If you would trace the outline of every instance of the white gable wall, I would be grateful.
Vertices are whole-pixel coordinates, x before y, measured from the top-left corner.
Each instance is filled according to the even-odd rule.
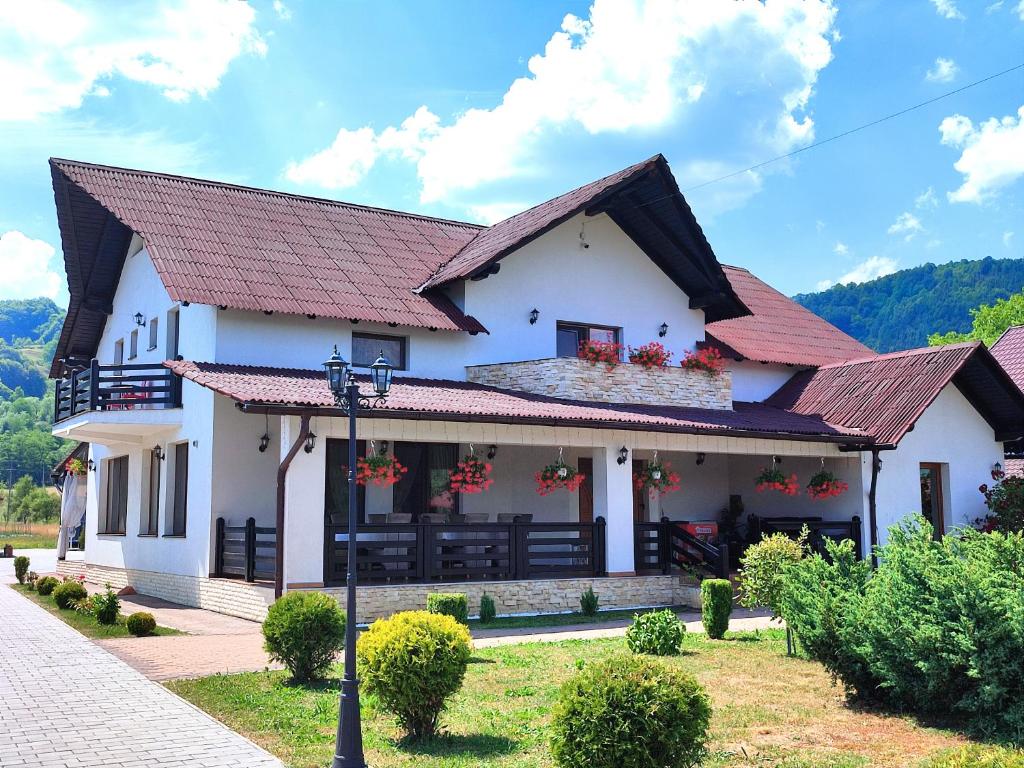
[[[733,400],[743,402],[759,402],[766,399],[780,388],[796,373],[803,368],[778,364],[766,364],[748,360],[740,362],[729,360],[727,367],[732,373],[732,384]]]

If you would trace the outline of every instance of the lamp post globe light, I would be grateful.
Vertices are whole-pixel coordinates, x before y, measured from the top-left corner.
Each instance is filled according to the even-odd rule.
[[[356,671],[357,602],[356,598],[358,518],[356,476],[356,427],[358,411],[362,408],[373,408],[384,402],[391,387],[393,368],[382,353],[370,367],[374,396],[362,396],[349,364],[340,356],[335,345],[333,355],[323,364],[328,385],[337,406],[349,417],[348,459],[348,547],[346,593],[346,627],[343,677],[341,687],[336,746],[331,768],[367,768],[362,747],[358,682]]]

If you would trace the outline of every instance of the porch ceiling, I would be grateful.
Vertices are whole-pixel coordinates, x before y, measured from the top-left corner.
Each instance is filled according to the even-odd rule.
[[[143,444],[155,437],[175,430],[182,425],[182,411],[178,409],[161,409],[148,411],[87,412],[60,422],[52,427],[51,433],[57,437],[99,444],[125,443],[132,444]]]

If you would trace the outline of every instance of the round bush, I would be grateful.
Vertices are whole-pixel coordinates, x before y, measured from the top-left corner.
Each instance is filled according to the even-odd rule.
[[[266,649],[272,658],[284,664],[296,682],[322,678],[331,666],[337,653],[343,648],[346,629],[346,617],[334,598],[319,592],[290,592],[271,605],[262,627]]]
[[[156,621],[152,614],[145,612],[135,612],[128,616],[126,622],[126,626],[129,632],[135,636],[143,636],[151,634],[156,629]]]
[[[671,610],[665,609],[635,616],[633,623],[627,630],[626,635],[627,646],[633,653],[657,655],[678,655],[685,631],[685,627]]]
[[[43,596],[49,596],[61,582],[56,578],[52,576],[44,576],[36,582],[36,591]]]
[[[463,593],[430,593],[427,597],[427,610],[431,613],[451,616],[461,623],[468,623],[468,602],[467,595]]]
[[[713,639],[721,639],[727,630],[732,609],[733,592],[731,582],[724,579],[709,579],[702,582],[701,586],[702,602],[702,621],[708,636]]]
[[[740,603],[747,608],[769,608],[775,617],[780,615],[780,604],[785,567],[802,560],[805,552],[805,536],[802,532],[800,540],[795,540],[782,533],[775,533],[748,547],[741,560],[740,589]]]
[[[19,584],[24,584],[31,560],[26,556],[20,555],[14,558],[13,562],[16,578]]]
[[[472,651],[470,634],[465,626],[450,616],[420,611],[394,613],[390,618],[376,621],[358,640],[357,653],[361,677],[368,692],[376,697],[384,709],[395,715],[410,737],[414,739],[428,738],[436,732],[439,717],[444,708],[446,699],[460,689]]]
[[[74,608],[76,602],[85,598],[88,596],[87,590],[83,585],[76,581],[66,581],[56,586],[52,592],[55,603],[61,609],[67,610]]]
[[[922,763],[920,768],[1024,768],[1024,751],[1000,746],[992,746],[973,744],[942,752]]]
[[[617,655],[600,662],[590,664],[563,685],[553,713],[551,748],[556,763],[563,768],[687,768],[700,762],[705,753],[711,709],[708,697],[697,681],[685,673],[662,662],[642,656]]]

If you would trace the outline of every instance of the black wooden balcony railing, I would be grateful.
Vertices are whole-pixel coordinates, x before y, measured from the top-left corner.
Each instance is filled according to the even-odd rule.
[[[606,528],[604,519],[599,517],[594,523],[427,523],[360,525],[358,529],[358,583],[407,583],[589,577],[606,575]],[[348,551],[348,526],[326,525],[325,530],[325,582],[328,586],[343,584],[346,578]]]
[[[751,541],[760,541],[763,536],[779,533],[783,533],[795,539],[799,536],[802,530],[806,527],[808,532],[808,545],[812,551],[826,557],[825,540],[830,539],[836,542],[850,538],[854,543],[856,555],[859,560],[864,558],[861,517],[855,515],[849,520],[827,520],[805,517],[773,518],[750,515],[748,521],[748,536]]]
[[[244,525],[228,525],[224,518],[220,517],[216,519],[214,576],[219,578],[230,577],[239,577],[248,582],[259,580],[273,580],[275,576],[276,552],[276,528],[257,526],[254,518],[249,517]]]
[[[161,364],[131,364],[101,365],[93,359],[88,368],[73,372],[71,376],[56,383],[53,418],[56,423],[83,412],[146,409],[177,408],[181,406],[181,379]]]
[[[713,545],[698,538],[684,528],[685,523],[662,518],[659,522],[634,523],[634,550],[635,568],[638,573],[671,573],[673,569],[694,568],[702,571],[707,575],[722,578],[729,578],[729,547],[724,543]]]

